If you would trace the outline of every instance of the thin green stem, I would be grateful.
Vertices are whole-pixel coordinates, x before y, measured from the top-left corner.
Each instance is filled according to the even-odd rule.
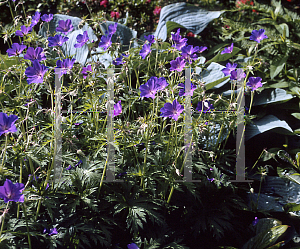
[[[32,249],[31,242],[30,234],[29,232],[28,219],[26,209],[24,204],[23,202],[22,208],[23,206],[23,210],[25,217],[26,223],[27,233],[28,239],[29,249]]]
[[[3,213],[2,224],[1,223],[0,237],[1,237],[3,231],[5,219],[5,215],[6,215],[8,209],[9,201],[8,202],[5,209]]]

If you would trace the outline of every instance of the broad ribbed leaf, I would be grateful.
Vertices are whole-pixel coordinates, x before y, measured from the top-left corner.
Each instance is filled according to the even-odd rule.
[[[300,204],[292,203],[287,203],[287,204],[283,206],[283,207],[286,213],[287,212],[291,212],[300,211]]]
[[[284,121],[279,120],[278,118],[273,115],[268,115],[259,120],[253,120],[254,124],[250,124],[246,127],[245,138],[246,141],[257,135],[262,133],[268,131],[272,130],[274,132],[281,133],[279,134],[293,135],[293,131],[288,124]]]
[[[208,24],[210,22],[214,19],[219,17],[224,11],[209,11],[201,9],[193,5],[189,5],[186,3],[175,3],[166,6],[162,8],[160,15],[159,22],[156,30],[154,34],[156,38],[161,38],[164,42],[167,38],[167,27],[166,23],[169,21],[175,22],[189,30],[195,34],[198,34],[203,31]]]
[[[263,90],[260,94],[254,94],[254,97],[252,105],[255,106],[263,105],[268,104],[280,102],[284,102],[294,98],[294,96],[290,94],[289,94],[283,89],[277,88],[275,89],[267,89]],[[248,102],[249,103],[250,101],[248,97],[246,103]]]

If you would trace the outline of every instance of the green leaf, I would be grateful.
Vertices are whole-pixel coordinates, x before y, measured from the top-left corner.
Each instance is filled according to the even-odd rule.
[[[280,58],[280,57],[274,61],[272,63],[270,67],[270,75],[271,79],[272,79],[278,75],[282,70],[288,58],[288,56],[286,55],[284,56]]]
[[[298,119],[300,119],[300,113],[292,113],[291,115]]]
[[[172,31],[175,29],[181,28],[186,29],[185,27],[175,22],[171,21],[167,21],[166,24],[167,30],[167,34],[168,38],[170,36]]]
[[[285,211],[285,212],[289,212],[300,211],[300,204],[292,203],[287,203],[287,204],[283,206],[283,207]]]
[[[286,46],[290,47],[300,50],[300,44],[292,42],[286,44],[288,45]]]
[[[219,62],[226,61],[236,55],[241,49],[237,48],[238,47],[233,47],[233,51],[230,53],[226,53],[221,55],[221,53],[218,54],[210,60],[206,62],[206,64],[210,64],[212,62]]]
[[[231,76],[227,76],[227,77],[222,78],[215,81],[207,84],[206,86],[205,84],[205,89],[208,90],[219,84],[230,77]]]

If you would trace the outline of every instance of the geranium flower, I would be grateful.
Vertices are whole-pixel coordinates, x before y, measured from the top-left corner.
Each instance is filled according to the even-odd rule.
[[[116,18],[117,20],[120,16],[119,12],[116,12],[112,11],[111,14],[111,18]]]
[[[254,220],[252,223],[253,227],[254,226],[258,223],[259,220],[256,216]]]
[[[250,37],[250,40],[253,40],[259,43],[260,43],[261,40],[266,39],[269,37],[263,33],[266,31],[263,29],[259,29],[261,30],[253,30]]]
[[[121,100],[116,104],[114,106],[114,116],[117,116],[121,114],[122,112]]]
[[[142,48],[139,53],[141,55],[142,59],[145,59],[147,55],[151,52],[151,43],[147,44],[144,44]]]
[[[3,186],[0,186],[0,198],[3,198],[5,203],[8,203],[9,201],[20,202],[24,202],[24,196],[22,193],[22,192],[24,189],[24,184],[22,183],[17,183],[13,184],[11,180],[7,179],[6,180]]]
[[[70,39],[67,37],[63,37],[60,35],[56,35],[53,37],[49,37],[48,39],[49,43],[48,45],[49,47],[58,46],[62,46],[63,43],[68,41]]]
[[[123,57],[127,57],[130,55],[125,56],[127,55],[123,54],[122,55],[114,60],[113,61],[112,63],[115,65],[121,65],[125,63],[125,61],[123,61]]]
[[[231,74],[230,79],[231,80],[235,80],[239,81],[246,77],[246,73],[240,68],[239,69],[231,71],[230,76]]]
[[[258,89],[258,87],[262,87],[263,86],[261,82],[262,79],[259,77],[249,77],[249,80],[246,85],[247,86],[252,90],[250,91],[254,91]]]
[[[98,46],[101,47],[103,47],[104,51],[106,51],[108,47],[112,44],[111,39],[112,35],[111,34],[107,36],[102,36]]]
[[[207,49],[207,47],[205,46],[200,46],[199,51],[197,52],[201,53]]]
[[[42,83],[44,75],[48,69],[49,68],[44,65],[40,64],[38,60],[35,60],[33,63],[33,67],[28,67],[25,71],[25,75],[27,76],[27,80],[28,84],[37,83]]]
[[[200,112],[201,111],[203,111],[205,114],[207,111],[211,111],[209,110],[214,109],[213,105],[212,104],[211,105],[209,101],[205,100],[206,101],[202,101],[198,102],[196,109],[196,110]]]
[[[106,9],[108,2],[107,0],[104,0],[100,2],[100,6],[104,6]]]
[[[189,39],[185,38],[182,38],[180,34],[180,28],[179,28],[176,33],[171,35],[172,42],[176,43],[171,46],[174,47],[179,50],[181,50],[182,47],[186,46],[187,40]]]
[[[21,26],[21,31],[19,30],[17,30],[15,34],[17,35],[15,36],[18,36],[23,37],[23,36],[28,34],[28,33],[32,31],[32,28],[31,27],[27,27],[24,25]]]
[[[50,22],[53,18],[53,14],[48,14],[50,15],[45,14],[41,17],[42,21],[46,22]]]
[[[139,247],[134,243],[130,243],[132,244],[128,244],[127,247],[129,249],[139,249]]]
[[[221,54],[230,53],[233,51],[233,47],[234,43],[232,43],[231,46],[225,48],[221,53]]]
[[[57,229],[55,228],[48,229],[44,228],[43,233],[45,233],[43,234],[48,233],[49,236],[50,234],[50,236],[58,234]]]
[[[147,35],[149,36],[144,36],[145,39],[151,44],[155,42],[155,36],[153,35]]]
[[[72,21],[69,19],[65,20],[67,21],[61,20],[58,22],[59,25],[56,29],[57,32],[61,32],[65,34],[65,35],[72,31],[74,27],[73,28]]]
[[[165,106],[160,109],[161,113],[162,112],[161,116],[165,117],[169,117],[174,119],[176,121],[178,120],[180,113],[182,113],[184,109],[185,108],[181,105],[179,103],[176,98],[171,105],[171,103],[166,103],[163,105]]]
[[[192,64],[192,60],[196,60],[198,57],[195,53],[199,51],[199,47],[197,45],[194,49],[192,45],[188,45],[188,46],[183,47],[181,51],[182,51],[182,56],[185,60],[187,62],[190,64]]]
[[[88,75],[87,71],[88,73],[88,71],[91,72],[92,72],[92,70],[91,65],[86,66],[88,67],[83,67],[81,73],[83,74],[83,78],[86,79]]]
[[[163,90],[169,85],[164,77],[159,77],[161,78],[157,79],[156,83],[157,87],[157,89],[162,91]]]
[[[174,71],[175,70],[179,72],[181,72],[185,66],[185,61],[183,57],[178,57],[174,60],[173,60],[170,62],[171,66],[170,71]]]
[[[7,49],[7,51],[5,52],[7,52],[9,57],[13,56],[17,56],[21,54],[24,49],[26,49],[27,46],[22,44],[21,45],[17,43],[13,43],[12,46],[12,48],[11,49]]]
[[[141,85],[139,89],[140,89],[141,92],[140,97],[144,97],[148,98],[150,97],[154,99],[155,99],[155,95],[157,91],[161,88],[161,85],[157,84],[157,77],[152,76],[145,84]]]
[[[89,39],[87,31],[84,31],[83,35],[81,34],[77,35],[77,37],[76,38],[78,43],[73,46],[76,48],[81,48],[84,44],[85,46],[85,43],[89,41]]]
[[[1,111],[0,116],[0,136],[5,133],[12,132],[17,132],[17,129],[14,123],[18,118],[16,115],[10,115],[9,117],[6,113],[2,113]]]
[[[35,26],[39,21],[40,19],[41,13],[37,12],[35,12],[35,14],[32,18],[31,25],[30,26],[31,28]]]
[[[161,7],[160,6],[156,6],[153,12],[154,15],[159,15],[161,11]]]
[[[60,73],[60,77],[64,74],[66,74],[70,72],[72,68],[74,63],[75,63],[76,59],[71,59],[71,61],[68,57],[67,59],[63,59],[63,61],[59,60],[56,63],[57,67],[55,68],[61,68]]]
[[[29,60],[33,62],[34,60],[38,60],[39,62],[43,60],[46,60],[46,57],[44,53],[43,52],[43,48],[39,47],[38,46],[35,50],[33,47],[29,47],[27,50],[27,52],[24,56],[24,60],[25,59]]]
[[[233,63],[234,64],[228,63],[226,64],[226,68],[222,69],[222,71],[226,77],[227,76],[231,73],[231,71],[235,70],[235,69],[237,66],[237,64]]]
[[[108,26],[108,30],[105,31],[105,34],[108,35],[113,35],[117,30],[118,23],[117,22]]]
[[[185,92],[185,84],[183,83],[179,83],[178,86],[182,87],[179,91],[179,96],[186,96],[188,95],[193,96],[193,94],[194,90],[198,87],[196,86],[191,83],[191,88],[190,92],[186,93]]]

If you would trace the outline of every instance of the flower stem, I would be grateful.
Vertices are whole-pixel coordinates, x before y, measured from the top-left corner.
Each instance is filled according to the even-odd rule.
[[[28,240],[29,248],[32,249],[31,243],[30,232],[29,234],[28,219],[26,209],[24,204],[23,202],[23,206],[22,206],[25,217],[26,223],[27,232]]]
[[[5,209],[3,213],[3,217],[1,226],[0,235],[1,236],[3,231],[5,218],[6,213],[8,209],[9,201],[8,202]]]

